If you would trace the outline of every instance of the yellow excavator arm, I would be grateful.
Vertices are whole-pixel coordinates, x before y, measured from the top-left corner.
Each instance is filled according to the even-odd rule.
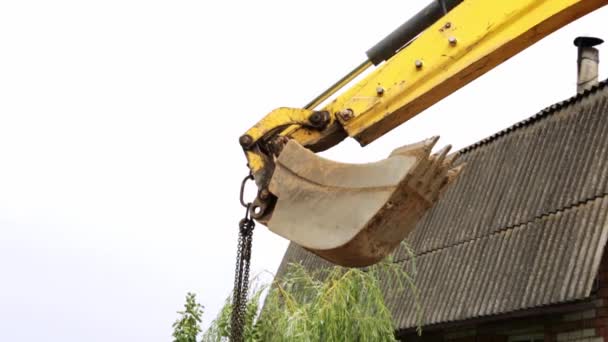
[[[437,138],[396,149],[387,159],[380,162],[360,165],[337,163],[318,157],[314,153],[330,148],[349,136],[364,146],[556,30],[606,4],[608,0],[519,0],[499,1],[477,0],[436,0],[367,52],[368,59],[314,100],[303,108],[279,108],[271,112],[240,137],[239,141],[245,152],[248,164],[259,190],[257,197],[249,209],[252,216],[278,234],[337,264],[348,266],[366,266],[381,260],[402,241],[460,171],[461,167],[452,167],[456,155],[448,155],[449,147],[434,155],[429,154]],[[379,66],[361,80],[351,86],[322,108],[316,108],[372,65]]]

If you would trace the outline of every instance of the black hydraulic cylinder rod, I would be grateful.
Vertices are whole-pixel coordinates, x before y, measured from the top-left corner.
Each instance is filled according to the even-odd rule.
[[[433,24],[448,12],[464,0],[435,0],[396,29],[366,52],[368,58],[375,66],[387,60],[399,51],[403,47],[427,28]]]
[[[304,108],[309,109],[313,109],[334,94],[345,85],[373,65],[377,65],[390,58],[402,48],[419,35],[423,31],[442,17],[448,12],[464,0],[435,0],[411,18],[366,52],[368,59],[354,69],[349,73],[311,101]]]

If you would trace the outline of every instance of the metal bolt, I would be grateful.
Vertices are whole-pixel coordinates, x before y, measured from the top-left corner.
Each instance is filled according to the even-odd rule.
[[[454,37],[449,37],[448,40],[449,44],[453,46],[455,46],[457,43],[457,39]]]
[[[337,115],[341,120],[345,121],[349,121],[350,120],[354,117],[354,113],[352,109],[345,109],[336,113],[336,117]]]
[[[265,200],[269,198],[270,194],[270,192],[266,189],[262,189],[259,194],[259,198],[262,200]]]
[[[424,63],[420,60],[416,60],[415,63],[416,68],[420,69],[421,67],[422,69],[423,64]]]
[[[448,29],[449,28],[451,27],[451,22],[446,22],[444,26],[444,28]]]
[[[250,148],[253,143],[253,139],[250,135],[246,134],[239,138],[239,142],[242,147],[246,149]]]
[[[319,112],[314,112],[309,118],[310,122],[314,124],[316,124],[320,123],[321,119],[321,116]]]
[[[324,126],[328,123],[330,118],[329,116],[329,112],[325,111],[314,111],[308,118],[309,121],[312,126],[316,128],[324,128]]]
[[[382,96],[384,93],[385,89],[383,87],[379,86],[376,88],[376,92],[378,96]]]

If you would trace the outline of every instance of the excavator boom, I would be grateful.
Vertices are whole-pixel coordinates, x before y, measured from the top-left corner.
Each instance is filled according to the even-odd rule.
[[[377,262],[393,250],[462,170],[453,166],[455,156],[447,154],[447,149],[430,156],[433,139],[398,149],[384,161],[362,165],[340,164],[323,159],[312,153],[330,148],[347,137],[353,137],[363,147],[554,31],[606,4],[608,0],[521,0],[499,1],[475,0],[436,0],[367,52],[368,59],[314,100],[303,108],[279,108],[271,112],[239,138],[259,191],[252,207],[252,216],[278,234],[337,264],[348,266],[364,266]],[[321,109],[316,109],[320,104],[372,65],[379,65],[376,69],[341,93]]]

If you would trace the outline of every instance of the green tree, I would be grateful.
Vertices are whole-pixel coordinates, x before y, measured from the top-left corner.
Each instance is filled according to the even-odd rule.
[[[261,341],[276,342],[307,341],[394,341],[395,328],[390,310],[386,306],[384,295],[381,289],[381,283],[388,281],[396,285],[395,292],[409,289],[418,304],[418,292],[409,273],[405,272],[401,265],[387,261],[364,269],[334,267],[316,272],[309,272],[299,264],[292,264],[285,275],[273,283],[264,302],[262,311],[259,315],[261,290],[252,291],[247,306],[247,315],[244,330],[244,338],[246,342]],[[229,340],[230,326],[231,302],[229,298],[219,315],[203,336],[202,342],[221,342]],[[419,304],[415,308],[420,322],[421,312]],[[416,272],[412,262],[410,268],[411,272]]]
[[[174,339],[173,342],[197,342],[198,335],[201,331],[200,324],[202,322],[203,308],[196,300],[196,295],[192,293],[188,293],[186,296],[185,311],[178,311],[180,317],[173,325],[174,330],[173,335]]]
[[[266,288],[255,288],[249,293],[246,311],[245,325],[243,330],[244,340],[248,342],[262,341],[266,342],[353,341],[365,342],[372,341],[394,341],[394,332],[395,328],[390,310],[386,305],[381,284],[386,283],[394,284],[392,291],[400,291],[409,290],[414,299],[419,322],[421,318],[421,310],[418,299],[418,291],[414,284],[413,277],[416,273],[414,254],[405,246],[410,256],[405,266],[388,260],[364,269],[346,268],[335,266],[314,272],[308,271],[300,264],[291,264],[284,276],[276,279],[269,288],[265,301],[261,303],[262,294]],[[195,342],[199,331],[200,316],[202,313],[192,294],[187,295],[186,311],[179,313],[183,316],[174,324],[174,342]],[[229,341],[232,306],[232,301],[229,297],[217,317],[202,336],[201,342],[220,342]]]

